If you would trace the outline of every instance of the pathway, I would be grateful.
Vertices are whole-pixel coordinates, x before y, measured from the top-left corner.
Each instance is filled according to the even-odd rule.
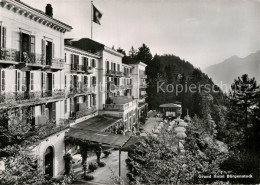
[[[77,179],[76,184],[114,184],[114,181],[112,177],[117,176],[118,176],[119,168],[119,154],[118,150],[114,150],[107,158],[102,158],[102,155],[101,157],[101,161],[106,163],[106,167],[100,167],[96,170],[88,175],[94,175],[94,179],[91,181],[85,181],[82,176],[83,174],[82,166],[81,164],[80,157],[81,156],[77,155],[73,158],[78,162],[73,167]],[[127,152],[121,152],[121,177],[127,185],[127,176],[126,178],[127,169],[125,161],[127,157]],[[88,161],[89,165],[91,162],[96,162],[96,156],[88,157]]]

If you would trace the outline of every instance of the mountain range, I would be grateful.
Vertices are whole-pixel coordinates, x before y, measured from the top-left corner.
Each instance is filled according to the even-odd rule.
[[[225,92],[227,92],[229,88],[230,90],[230,85],[233,83],[235,78],[244,74],[248,74],[250,78],[255,77],[256,80],[259,85],[260,83],[260,51],[251,54],[243,58],[241,58],[237,56],[236,55],[229,58],[218,64],[215,64],[210,66],[203,70],[203,72],[207,74],[213,81],[216,84]],[[226,84],[228,88],[225,87],[225,85],[220,85],[222,84]]]

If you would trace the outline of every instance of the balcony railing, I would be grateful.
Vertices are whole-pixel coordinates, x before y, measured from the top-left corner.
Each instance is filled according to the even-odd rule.
[[[108,82],[107,85],[107,90],[110,91],[118,91],[119,90],[119,86],[117,85],[113,82]]]
[[[126,87],[128,89],[132,89],[133,87],[133,85],[131,84],[127,84]]]
[[[51,60],[51,68],[59,69],[63,69],[64,67],[65,62],[64,59],[55,58]]]
[[[147,98],[149,96],[146,94],[142,94],[144,95],[140,95],[140,99]]]
[[[81,118],[87,116],[96,112],[97,110],[96,106],[92,106],[94,107],[91,107],[87,109],[81,110],[76,112],[72,112],[70,115],[70,119],[74,119],[73,120]]]
[[[147,84],[140,84],[139,87],[142,88],[147,88]]]
[[[83,70],[83,65],[81,65],[71,64],[71,71],[80,72],[84,72],[85,70],[84,68]]]
[[[123,104],[104,104],[103,107],[104,110],[115,111],[124,111],[130,107],[135,106],[137,105],[136,100],[134,100],[127,103]]]
[[[140,75],[141,80],[142,79],[146,79],[147,77],[147,75]]]
[[[32,53],[22,52],[22,61],[20,62],[25,63],[29,66],[42,66],[46,65],[46,63],[45,56],[41,54]]]
[[[124,76],[127,77],[131,77],[131,73],[127,72],[124,72]]]
[[[19,62],[20,60],[20,56],[19,51],[18,51],[15,49],[11,49],[1,48],[0,57],[1,63]]]
[[[89,87],[86,85],[80,85],[80,86],[74,89],[75,88],[71,88],[67,93],[67,95],[80,94],[91,94],[95,93],[95,86],[91,86]]]
[[[120,85],[119,88],[119,90],[125,90],[126,88],[126,86],[124,85]]]
[[[69,120],[65,119],[67,120],[62,120],[58,123],[60,124],[56,124],[52,122],[47,121],[47,122],[36,126],[40,127],[39,128],[39,138],[42,139],[43,139],[49,136],[66,129],[70,127]]]
[[[52,91],[47,91],[25,92],[12,92],[4,93],[0,94],[0,103],[5,105],[7,106],[11,106],[24,103],[35,103],[44,102],[47,100],[54,99],[65,98],[65,94],[64,90],[56,90]]]
[[[121,71],[115,71],[117,77],[118,76],[123,76],[123,72]]]
[[[106,75],[109,76],[115,76],[116,75],[116,71],[112,70],[107,70]]]
[[[86,66],[85,71],[87,74],[91,74],[95,71],[94,70],[92,67],[88,66]]]

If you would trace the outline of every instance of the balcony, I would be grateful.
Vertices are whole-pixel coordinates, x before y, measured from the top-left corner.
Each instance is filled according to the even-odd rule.
[[[20,61],[20,55],[19,51],[18,51],[15,49],[11,49],[1,48],[0,59],[0,63],[7,64],[18,64]]]
[[[90,115],[96,112],[97,110],[96,106],[95,106],[82,110],[76,112],[72,112],[70,115],[70,119],[74,120]]]
[[[129,108],[133,106],[136,106],[137,105],[137,101],[132,99],[126,103],[119,104],[119,103],[108,104],[104,104],[103,107],[104,110],[109,111],[124,111]]]
[[[142,76],[140,73],[140,78],[143,79],[147,79],[147,75],[142,74]]]
[[[93,74],[94,70],[95,69],[89,66],[86,66],[85,72],[88,74]]]
[[[140,95],[140,99],[143,99],[148,97],[148,95],[146,94],[142,94],[144,95]]]
[[[125,90],[126,88],[126,86],[124,85],[120,85],[119,88],[119,90]]]
[[[117,85],[113,82],[108,82],[107,85],[107,91],[111,92],[112,91],[118,91],[119,90],[119,86]]]
[[[142,88],[147,88],[147,84],[140,84],[139,87]]]
[[[71,70],[72,72],[83,73],[85,72],[85,68],[84,70],[83,65],[81,65],[71,64]]]
[[[62,120],[58,123],[60,124],[55,124],[55,122],[51,122],[49,121],[42,123],[38,125],[37,126],[39,130],[39,138],[42,139],[46,138],[47,137],[56,133],[69,128],[70,127],[69,120]]]
[[[131,73],[127,72],[124,72],[124,76],[127,77],[131,77]]]
[[[26,64],[26,66],[34,67],[38,67],[42,68],[46,66],[46,63],[45,56],[41,54],[31,53],[23,52],[22,54],[22,58],[21,62]]]
[[[123,76],[123,72],[119,71],[115,71],[115,75],[121,77]]]
[[[75,95],[79,94],[77,95],[84,94],[82,95],[87,94],[94,94],[95,92],[95,86],[91,86],[89,87],[86,85],[81,85],[81,86],[75,89],[71,88],[67,93],[67,95]]]
[[[49,66],[53,69],[62,70],[64,67],[65,62],[64,59],[55,58],[51,60],[51,65]]]
[[[47,91],[41,92],[43,91],[29,92],[11,92],[3,94],[0,94],[0,102],[1,106],[14,106],[19,104],[30,103],[34,104],[35,103],[42,103],[47,101],[45,100],[53,100],[63,98],[65,98],[65,95],[64,90],[55,90],[53,91]]]
[[[112,70],[107,70],[106,72],[106,76],[116,76],[116,71]]]
[[[132,89],[133,87],[133,85],[131,84],[127,84],[126,87],[126,89]]]

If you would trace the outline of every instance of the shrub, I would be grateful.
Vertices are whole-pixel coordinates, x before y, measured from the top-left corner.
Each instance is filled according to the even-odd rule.
[[[84,176],[84,180],[89,181],[94,179],[94,176],[92,175],[88,175],[88,174]]]
[[[105,158],[109,156],[111,153],[110,151],[105,151],[103,152],[105,156],[104,155]]]
[[[99,162],[98,165],[100,167],[104,167],[106,164],[103,162]]]
[[[98,167],[97,163],[90,163],[89,166],[89,171],[91,172],[95,171]]]

